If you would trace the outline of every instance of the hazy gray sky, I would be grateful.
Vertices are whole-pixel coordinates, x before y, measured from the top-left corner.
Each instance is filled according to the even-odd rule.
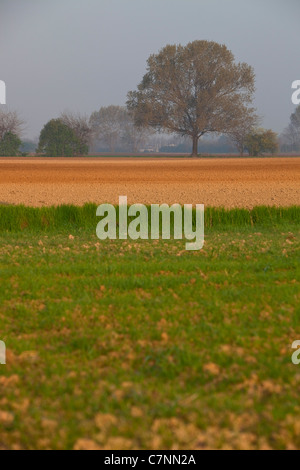
[[[291,101],[291,85],[294,80],[300,80],[300,37],[299,33],[300,1],[296,0],[40,0],[0,0],[0,79],[7,83],[7,104],[11,110],[16,108],[27,122],[26,136],[31,137],[38,136],[41,129],[49,119],[57,117],[64,109],[89,113],[109,104],[124,105],[128,91],[136,88],[145,72],[147,58],[167,44],[179,43],[184,44],[194,40],[204,39],[226,44],[238,61],[246,62],[254,67],[257,76],[255,106],[264,118],[263,125],[279,132],[288,124],[289,117],[295,108]]]

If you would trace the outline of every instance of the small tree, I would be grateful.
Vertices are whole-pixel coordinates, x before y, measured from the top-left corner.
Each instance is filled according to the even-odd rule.
[[[279,147],[278,144],[278,135],[271,130],[258,129],[258,130],[251,132],[246,138],[245,143],[245,147],[248,151],[250,156],[257,156],[261,155],[265,153],[269,153],[273,154],[277,152]]]
[[[119,142],[121,141],[124,130],[125,125],[127,118],[127,112],[126,108],[119,106],[114,106],[112,105],[107,107],[102,107],[98,112],[94,112],[91,116],[89,123],[92,131],[93,139],[101,140],[104,144],[108,146],[111,153],[115,152],[115,150]]]
[[[291,115],[290,119],[291,123],[298,132],[300,137],[300,104],[296,109],[294,113]]]
[[[3,137],[1,141],[0,142],[0,156],[18,156],[20,153],[19,149],[22,144],[22,143],[18,136],[11,132],[7,132]]]
[[[240,154],[240,156],[244,156],[246,142],[249,135],[253,132],[255,127],[258,123],[259,119],[256,114],[250,112],[246,112],[245,116],[241,120],[235,127],[228,132],[228,136],[229,138],[238,150]]]
[[[280,137],[281,147],[284,151],[288,151],[297,152],[300,150],[300,129],[298,130],[290,123],[284,130]]]
[[[141,148],[145,146],[145,144],[149,139],[152,134],[153,136],[153,130],[150,128],[137,127],[134,122],[133,118],[128,111],[127,114],[127,118],[124,124],[124,128],[122,134],[122,141],[126,149],[132,152],[137,153]]]
[[[125,107],[117,106],[111,106],[107,107],[102,107],[99,111],[92,114],[89,123],[94,140],[98,140],[108,147],[111,153],[115,152],[117,148],[120,149],[133,152],[137,152],[142,147],[153,132],[151,129],[138,127],[135,124],[132,114]]]
[[[288,150],[297,151],[300,149],[300,104],[296,109],[296,110],[290,117],[290,122],[288,126],[284,131],[282,135],[282,140],[283,144],[287,146]]]
[[[42,153],[47,156],[54,157],[71,157],[76,155],[80,155],[81,150],[81,143],[77,137],[74,131],[71,129],[59,119],[53,119],[47,123],[41,132],[40,137],[39,144],[38,153]]]
[[[8,111],[0,110],[0,140],[2,140],[5,135],[5,134],[10,133],[14,134],[20,137],[22,133],[24,122],[18,115],[18,113],[14,111]]]
[[[87,116],[70,112],[65,112],[60,116],[60,120],[71,129],[73,130],[78,139],[80,143],[79,152],[80,155],[84,155],[88,153],[91,140],[91,130]]]

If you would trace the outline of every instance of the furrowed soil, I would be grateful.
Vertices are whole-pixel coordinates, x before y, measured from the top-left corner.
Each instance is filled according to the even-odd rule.
[[[259,205],[278,206],[282,207],[300,204],[300,158],[230,158],[226,159],[142,158],[77,158],[73,159],[59,158],[30,158],[0,158],[0,204],[21,204],[38,207],[65,204],[83,205],[88,202],[118,204],[119,196],[128,195],[128,204],[137,203],[149,204],[160,203],[188,203],[193,204],[202,203],[208,206],[232,208],[237,207],[252,208]]]

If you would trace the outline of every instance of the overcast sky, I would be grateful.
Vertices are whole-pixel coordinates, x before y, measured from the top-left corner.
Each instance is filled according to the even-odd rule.
[[[255,105],[263,119],[263,126],[279,132],[288,124],[289,117],[295,108],[291,101],[291,85],[294,80],[300,80],[300,37],[299,33],[300,1],[295,0],[41,0],[0,0],[0,80],[6,81],[7,93],[7,104],[9,108],[18,110],[27,123],[26,136],[31,138],[39,135],[41,129],[49,119],[57,117],[64,110],[79,111],[88,115],[102,106],[125,104],[127,92],[136,88],[145,72],[147,58],[167,44],[179,43],[184,44],[194,40],[211,40],[225,44],[231,49],[237,61],[246,62],[254,67],[256,74],[256,84]]]

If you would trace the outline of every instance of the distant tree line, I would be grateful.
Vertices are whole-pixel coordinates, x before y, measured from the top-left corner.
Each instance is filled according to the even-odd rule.
[[[118,150],[127,151],[133,153],[137,153],[146,143],[149,138],[153,133],[152,129],[148,127],[140,127],[136,126],[132,114],[126,107],[115,106],[101,107],[100,110],[92,114],[89,123],[91,131],[92,140],[95,147],[101,148],[113,153]]]
[[[250,155],[257,156],[266,153],[277,153],[279,141],[283,151],[300,151],[300,105],[291,116],[290,123],[278,140],[277,133],[259,127],[260,120],[255,109],[251,106],[255,89],[255,75],[253,69],[245,63],[236,63],[233,55],[226,46],[209,41],[194,41],[186,46],[176,45],[168,45],[158,53],[150,56],[147,63],[147,71],[136,90],[128,93],[126,107],[112,106],[102,107],[88,116],[65,111],[58,119],[51,119],[41,131],[36,153],[47,156],[79,156],[101,151],[113,153],[122,152],[138,153],[150,146],[160,151],[191,153],[194,157],[200,153],[231,153],[234,148],[241,156],[246,152]],[[23,122],[15,112],[5,112],[0,110],[0,155],[14,156],[33,152],[34,143],[29,141],[21,142],[21,137]],[[171,142],[158,144],[159,136],[166,136],[170,134]],[[211,135],[214,140],[200,139],[206,135]]]
[[[287,152],[300,152],[300,104],[296,109],[294,113],[291,114],[289,124],[282,134],[281,137],[281,150]]]

